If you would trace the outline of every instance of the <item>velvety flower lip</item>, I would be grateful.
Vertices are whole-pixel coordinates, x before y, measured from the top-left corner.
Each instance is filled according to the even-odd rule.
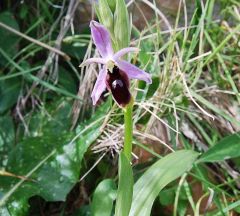
[[[126,73],[122,71],[116,66],[114,66],[112,70],[112,72],[108,72],[107,75],[106,80],[106,84],[107,88],[111,93],[113,97],[113,98],[120,107],[124,107],[131,102],[131,94],[129,90],[130,82],[129,84],[129,79]]]
[[[115,53],[114,52],[112,46],[110,34],[104,26],[99,23],[95,21],[91,21],[90,24],[91,33],[93,41],[97,49],[101,56],[101,58],[90,58],[83,62],[80,66],[81,66],[93,63],[98,63],[103,65],[103,66],[99,73],[98,77],[91,95],[93,101],[93,105],[95,105],[103,92],[107,87],[106,82],[108,71],[112,70],[109,65],[117,66],[120,70],[126,74],[128,78],[133,79],[137,79],[142,80],[149,84],[153,82],[152,81],[150,74],[149,74],[130,63],[121,59],[121,57],[130,52],[139,52],[140,50],[134,47],[130,47],[124,48]]]

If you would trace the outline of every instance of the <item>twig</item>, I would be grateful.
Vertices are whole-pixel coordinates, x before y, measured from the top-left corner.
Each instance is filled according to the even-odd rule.
[[[69,28],[74,14],[80,1],[76,0],[71,0],[68,7],[67,13],[65,17],[64,21],[61,26],[60,32],[55,42],[55,48],[60,49],[62,41],[67,32]],[[56,55],[57,53],[51,51],[41,70],[39,71],[37,75],[39,79],[42,79],[44,76],[50,65],[55,61],[55,67],[59,66],[58,65],[58,55]],[[34,82],[31,87],[24,99],[23,101],[23,105],[25,105],[26,102],[31,94],[38,84],[37,82]]]
[[[180,74],[185,88],[191,100],[199,109],[200,110],[206,115],[214,120],[215,118],[215,117],[203,109],[195,100],[191,94],[191,93],[189,89],[186,81],[185,78],[184,74],[182,73],[177,60],[176,58],[177,68],[177,69],[179,73]]]
[[[151,134],[145,133],[140,132],[136,130],[134,130],[133,133],[134,135],[138,135],[143,137],[146,138],[160,142],[162,144],[172,152],[175,152],[174,149],[173,149],[167,144],[161,140],[157,137]]]
[[[102,154],[99,158],[89,170],[80,178],[79,182],[80,182],[94,169],[106,154],[108,152],[106,152]]]
[[[0,175],[5,176],[13,177],[17,178],[27,181],[37,182],[35,180],[28,178],[24,176],[16,175],[12,173],[2,170],[0,170]]]
[[[22,33],[7,25],[1,22],[0,23],[0,27],[1,27],[21,37],[25,39],[30,41],[31,42],[36,44],[51,51],[58,54],[59,55],[63,56],[64,59],[68,61],[70,60],[70,57],[65,53],[61,51],[60,50],[50,46],[42,42],[37,40]]]

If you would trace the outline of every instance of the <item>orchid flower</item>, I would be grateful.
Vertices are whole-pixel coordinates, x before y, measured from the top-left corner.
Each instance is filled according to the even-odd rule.
[[[121,57],[130,52],[139,52],[139,48],[130,47],[124,48],[114,53],[112,46],[110,35],[108,31],[104,26],[99,23],[95,21],[91,21],[90,24],[92,38],[95,45],[97,49],[101,56],[101,58],[90,58],[81,64],[81,66],[93,63],[98,63],[103,65],[100,71],[98,76],[93,90],[91,96],[94,105],[95,105],[106,88],[112,93],[114,99],[120,107],[125,107],[129,103],[131,99],[131,95],[129,91],[129,79],[135,79],[142,80],[148,83],[152,83],[151,77],[149,74],[135,66],[136,65],[131,64],[126,61],[121,59]]]

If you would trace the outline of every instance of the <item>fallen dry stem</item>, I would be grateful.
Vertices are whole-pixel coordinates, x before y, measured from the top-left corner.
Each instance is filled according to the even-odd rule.
[[[1,22],[0,23],[0,27],[1,27],[21,37],[25,39],[42,47],[47,49],[60,55],[66,60],[69,61],[70,59],[70,57],[65,53],[59,50],[44,43],[35,39],[24,34],[5,24]]]

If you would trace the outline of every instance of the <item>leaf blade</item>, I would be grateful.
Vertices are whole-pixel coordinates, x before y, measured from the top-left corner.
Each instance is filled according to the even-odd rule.
[[[128,47],[130,42],[130,31],[129,16],[126,4],[124,0],[116,0],[116,7],[114,15],[114,33],[117,45],[117,50],[119,50],[125,47]]]
[[[196,159],[199,154],[195,152],[190,150],[181,150],[170,154],[159,160],[148,169],[139,180],[135,183],[134,187],[133,196],[133,200],[131,210],[129,216],[136,216],[134,215],[142,216],[146,216],[150,215],[151,210],[153,203],[155,199],[158,195],[162,188],[164,188],[166,185],[180,176],[191,168],[193,163]]]
[[[7,167],[8,171],[28,177],[38,181],[36,182],[27,182],[23,180],[19,181],[16,178],[0,176],[1,185],[0,186],[0,191],[3,195],[0,200],[0,207],[7,207],[11,214],[12,215],[27,215],[29,206],[28,201],[29,198],[36,195],[40,196],[48,201],[65,201],[67,195],[74,185],[79,179],[81,163],[82,159],[90,144],[99,136],[101,127],[104,120],[105,115],[108,110],[109,105],[107,102],[87,121],[82,123],[76,130],[76,134],[73,138],[73,133],[55,133],[51,135],[45,133],[41,136],[33,137],[26,139],[17,145],[10,156]],[[29,176],[25,174],[29,172]]]
[[[116,198],[116,187],[115,182],[111,179],[106,179],[101,182],[98,185],[94,193],[92,205],[91,203],[91,215],[94,216],[110,216],[112,211],[113,203],[113,202]]]
[[[209,148],[207,152],[203,153],[197,162],[214,162],[221,161],[232,158],[236,158],[236,157],[240,156],[239,145],[240,147],[240,133],[235,133],[235,134],[228,136],[219,141],[219,142],[210,148]]]
[[[119,158],[119,180],[117,196],[116,204],[115,213],[116,216],[128,216],[131,206],[133,190],[133,174],[131,166],[129,161],[123,152],[121,152]]]

